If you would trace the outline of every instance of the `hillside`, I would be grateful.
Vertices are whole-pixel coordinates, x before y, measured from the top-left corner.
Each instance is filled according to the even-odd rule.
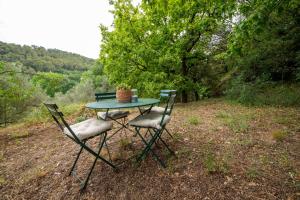
[[[97,67],[95,61],[95,60],[76,54],[63,51],[56,49],[47,49],[43,47],[11,44],[0,42],[0,104],[6,106],[0,106],[0,125],[5,124],[12,123],[22,118],[31,112],[33,108],[38,106],[43,102],[50,98],[57,96],[63,98],[67,92],[76,86],[79,88],[83,85],[87,87],[85,91],[94,91],[93,84],[95,81],[91,78],[93,73],[89,71]],[[72,90],[74,94],[77,92],[76,88]],[[82,79],[84,79],[81,86],[80,84]],[[85,74],[85,79],[81,77]]]
[[[72,53],[67,52],[56,49],[47,49],[43,47],[32,45],[32,46],[12,44],[13,43],[5,43],[0,41],[0,61],[9,62],[19,62],[26,66],[31,68],[36,71],[47,72],[51,71],[54,72],[62,73],[66,71],[71,71],[75,70],[78,71],[82,71],[86,70],[94,64],[94,59],[89,58],[82,56],[78,54]]]

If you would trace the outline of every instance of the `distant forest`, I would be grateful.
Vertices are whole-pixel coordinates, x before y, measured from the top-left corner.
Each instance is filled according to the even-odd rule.
[[[21,45],[6,43],[0,41],[0,60],[6,62],[19,62],[23,65],[31,68],[37,72],[50,72],[50,71],[54,72],[63,73],[66,71],[84,71],[91,67],[94,64],[95,60],[82,56],[78,54],[72,53],[67,52],[56,49],[46,49],[43,47],[33,45],[33,46]]]
[[[90,58],[85,57],[78,54],[63,51],[56,49],[48,49],[38,46],[32,46],[12,44],[0,42],[0,61],[6,64],[6,72],[12,71],[29,75],[32,84],[43,89],[46,94],[51,97],[54,97],[55,93],[60,92],[64,94],[74,86],[79,83],[83,72],[91,68],[95,64],[95,60]]]
[[[94,98],[94,91],[105,91],[111,89],[106,77],[102,71],[102,65],[95,60],[76,54],[54,49],[47,49],[43,47],[11,44],[0,42],[0,125],[14,122],[36,112],[40,112],[42,102],[49,101],[58,103],[59,105],[66,104],[68,105],[73,102],[84,102]]]

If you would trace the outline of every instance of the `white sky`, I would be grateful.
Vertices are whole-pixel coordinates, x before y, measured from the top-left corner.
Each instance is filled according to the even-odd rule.
[[[0,0],[0,41],[19,44],[33,45],[42,46],[46,48],[56,48],[62,50],[77,53],[92,58],[98,58],[100,47],[100,39],[101,41],[99,26],[101,24],[108,26],[112,25],[113,18],[112,14],[108,12],[113,8],[109,5],[108,0]]]

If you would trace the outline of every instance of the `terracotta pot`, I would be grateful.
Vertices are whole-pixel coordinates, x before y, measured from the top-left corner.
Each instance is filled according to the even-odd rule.
[[[118,102],[121,103],[127,103],[131,102],[131,98],[132,94],[131,90],[126,90],[120,89],[122,90],[117,90],[116,93],[116,97]]]

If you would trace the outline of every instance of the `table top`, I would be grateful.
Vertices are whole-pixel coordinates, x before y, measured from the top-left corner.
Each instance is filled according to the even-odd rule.
[[[125,108],[129,108],[145,106],[157,104],[161,101],[159,99],[149,98],[138,98],[138,102],[126,103],[120,103],[115,99],[111,99],[99,101],[97,102],[93,102],[86,104],[86,107],[92,109],[114,109]]]

